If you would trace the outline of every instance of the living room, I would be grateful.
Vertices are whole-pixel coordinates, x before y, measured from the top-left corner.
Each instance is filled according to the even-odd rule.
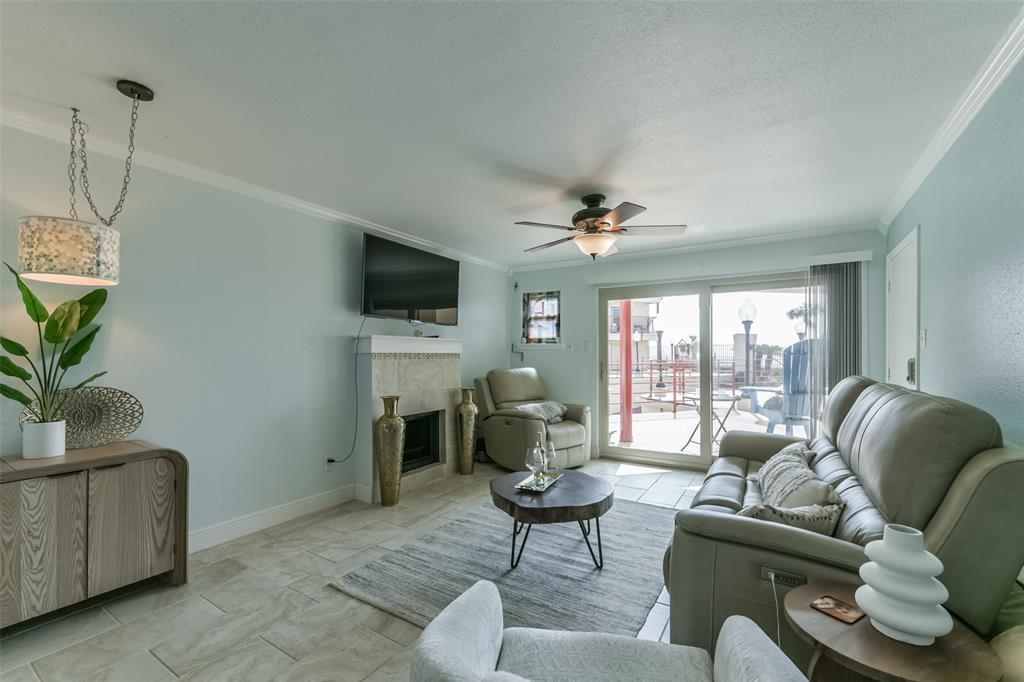
[[[1020,2],[751,3],[305,2],[0,2],[0,261],[3,398],[0,402],[0,680],[731,680],[934,679],[1024,680],[1024,497],[1024,65],[1024,5]]]

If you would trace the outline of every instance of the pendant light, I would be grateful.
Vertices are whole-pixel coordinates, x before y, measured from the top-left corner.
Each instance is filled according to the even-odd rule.
[[[72,108],[68,176],[70,183],[69,218],[46,216],[25,216],[20,219],[19,240],[20,273],[26,279],[67,284],[97,286],[113,286],[119,282],[120,234],[112,226],[123,208],[129,186],[134,144],[134,137],[140,101],[153,101],[154,93],[150,88],[132,81],[118,80],[117,90],[132,100],[131,118],[124,178],[119,199],[109,217],[103,217],[95,206],[90,191],[85,133],[87,128],[79,118],[78,108]],[[79,220],[76,204],[76,184],[80,184],[82,192],[99,224]]]

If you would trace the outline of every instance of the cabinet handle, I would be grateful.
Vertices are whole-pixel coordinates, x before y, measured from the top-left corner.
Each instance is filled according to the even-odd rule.
[[[93,470],[102,470],[115,468],[123,466],[127,463],[125,462],[121,462],[119,463],[111,464],[94,467]]]
[[[76,475],[82,472],[80,470],[73,470],[75,471],[70,471],[56,474],[52,474],[45,477],[49,479],[53,479]]]

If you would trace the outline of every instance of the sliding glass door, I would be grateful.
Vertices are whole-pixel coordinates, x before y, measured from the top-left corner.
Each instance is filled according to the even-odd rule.
[[[599,294],[601,399],[599,429],[601,451],[625,459],[683,467],[705,468],[717,454],[722,437],[732,429],[803,434],[805,424],[803,394],[807,377],[806,344],[803,340],[804,275],[787,274],[773,277],[602,289]]]

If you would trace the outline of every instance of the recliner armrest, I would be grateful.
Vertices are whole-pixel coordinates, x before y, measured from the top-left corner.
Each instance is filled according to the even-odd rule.
[[[868,560],[862,546],[832,537],[794,527],[753,518],[697,509],[686,509],[676,513],[675,522],[677,531],[698,535],[711,539],[760,548],[780,553],[806,558],[855,572]]]
[[[577,422],[582,424],[586,421],[590,414],[590,408],[588,405],[572,404],[566,404],[567,411],[563,417],[565,420]]]
[[[720,443],[719,457],[734,456],[763,462],[788,445],[801,442],[806,443],[805,439],[777,434],[771,434],[736,430],[732,430],[725,434]]]

